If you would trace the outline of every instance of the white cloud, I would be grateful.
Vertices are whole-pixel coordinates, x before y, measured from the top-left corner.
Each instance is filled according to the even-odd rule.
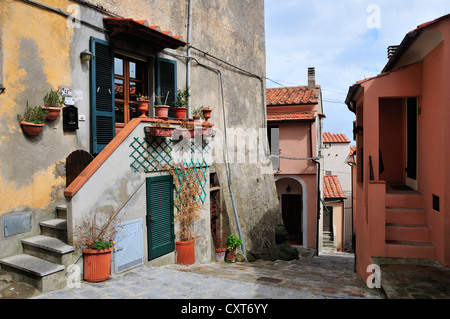
[[[380,73],[387,62],[387,46],[400,44],[407,32],[415,28],[420,24],[432,20],[449,13],[450,7],[448,0],[377,0],[343,0],[339,1],[331,0],[302,1],[298,0],[265,0],[266,22],[267,77],[286,86],[307,84],[307,68],[315,66],[317,82],[322,86],[324,97],[324,104],[326,116],[325,129],[334,133],[344,133],[352,138],[352,123],[354,116],[344,104],[331,103],[326,101],[344,101],[349,87],[357,81]],[[375,11],[367,8],[371,5],[379,9],[380,28],[368,28],[368,20]],[[277,84],[267,81],[267,87],[277,87]]]

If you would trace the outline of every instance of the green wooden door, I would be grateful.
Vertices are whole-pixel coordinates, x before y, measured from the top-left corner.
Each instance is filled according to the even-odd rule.
[[[174,217],[173,192],[173,180],[171,175],[164,175],[166,176],[149,177],[146,184],[147,196],[147,217],[148,249],[148,260],[152,260],[156,258],[171,252],[175,250]]]

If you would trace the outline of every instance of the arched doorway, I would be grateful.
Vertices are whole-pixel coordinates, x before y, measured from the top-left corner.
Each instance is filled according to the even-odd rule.
[[[307,246],[307,208],[307,202],[306,185],[302,179],[296,176],[281,176],[276,178],[276,185],[278,197],[280,204],[280,208],[285,228],[288,232],[291,244]]]

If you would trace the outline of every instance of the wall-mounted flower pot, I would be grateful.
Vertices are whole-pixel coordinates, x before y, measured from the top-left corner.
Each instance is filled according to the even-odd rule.
[[[48,111],[47,120],[53,121],[54,120],[58,117],[61,111],[61,108],[57,107],[49,107],[41,106],[42,109]]]
[[[177,263],[183,265],[191,265],[195,263],[195,239],[193,239],[189,241],[176,241]]]
[[[159,137],[172,137],[172,136],[174,129],[175,128],[167,127],[145,127],[144,130],[146,136]]]
[[[174,109],[173,107],[174,114],[174,118],[177,120],[185,119],[186,117],[187,108],[185,107],[175,107]]]
[[[30,136],[34,136],[38,135],[44,126],[45,125],[44,123],[40,124],[31,123],[29,122],[21,121],[20,123],[22,126],[23,131],[28,135]]]
[[[155,107],[155,117],[158,119],[168,119],[168,113],[170,106],[164,105],[159,105]]]
[[[109,278],[110,274],[111,264],[111,253],[114,247],[110,247],[112,248],[101,250],[97,250],[83,249],[84,269],[84,280],[91,282],[98,282],[103,281]]]

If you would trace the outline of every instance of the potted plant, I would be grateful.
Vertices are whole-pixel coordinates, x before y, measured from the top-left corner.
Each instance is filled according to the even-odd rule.
[[[200,108],[198,108],[194,110],[193,111],[193,120],[195,121],[199,121],[202,117],[203,119],[203,114],[201,106]]]
[[[169,91],[167,94],[165,103],[163,104],[160,96],[156,96],[155,99],[155,117],[158,119],[162,119],[167,120],[168,118],[168,113],[170,106],[166,105],[167,100],[169,93]]]
[[[24,131],[27,135],[33,136],[37,135],[41,131],[45,124],[44,123],[48,115],[48,111],[40,107],[41,106],[30,107],[27,99],[26,105],[26,109],[23,115],[18,114],[17,117],[21,124]]]
[[[74,242],[82,249],[83,259],[83,272],[84,280],[91,282],[99,282],[108,279],[110,275],[111,263],[111,253],[114,247],[115,241],[114,241],[119,229],[115,220],[117,215],[112,212],[108,213],[101,211],[97,211],[86,216],[83,216],[79,223],[74,227]]]
[[[194,224],[200,217],[198,213],[201,209],[202,205],[199,199],[202,189],[199,180],[201,178],[201,174],[200,170],[195,170],[194,168],[186,167],[182,164],[178,164],[169,168],[169,170],[174,179],[176,194],[174,200],[174,204],[176,208],[175,221],[177,221],[179,228],[177,232],[178,239],[176,243],[177,263],[185,265],[195,264],[195,241]]]
[[[179,120],[182,119],[186,118],[186,113],[188,104],[189,104],[190,93],[190,89],[188,86],[184,91],[178,90],[177,93],[177,99],[174,106],[174,118]]]
[[[137,96],[136,101],[138,105],[138,110],[141,114],[140,117],[147,117],[147,113],[149,108],[149,104],[150,102],[148,96],[140,94]]]
[[[170,124],[161,120],[156,120],[158,121],[154,123],[152,127],[145,127],[144,130],[146,137],[152,136],[155,137],[171,137],[174,130],[174,128],[169,126],[171,125]]]
[[[202,106],[203,119],[208,123],[209,119],[211,116],[212,109],[211,108]]]
[[[235,260],[236,248],[242,244],[242,239],[232,234],[228,236],[227,245],[226,257],[225,255],[226,262],[235,262]]]
[[[52,89],[44,96],[43,100],[44,102],[44,106],[40,106],[44,109],[48,111],[47,121],[48,120],[54,120],[59,116],[61,109],[64,105],[64,99],[61,95],[60,97],[58,90],[53,91],[53,89]]]

